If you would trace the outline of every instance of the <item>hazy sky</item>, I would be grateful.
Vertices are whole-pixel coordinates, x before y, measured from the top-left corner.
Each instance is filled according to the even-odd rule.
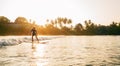
[[[109,24],[113,21],[115,21],[120,22],[120,0],[0,0],[0,16],[4,16],[8,17],[11,21],[14,21],[18,16],[22,16],[28,18],[26,19],[31,19],[36,21],[36,22],[40,24],[45,23],[46,19],[54,19],[58,17],[64,17],[71,18],[73,21],[73,23],[77,23],[79,22],[83,23],[86,19],[87,20],[91,19],[94,23],[99,24]]]

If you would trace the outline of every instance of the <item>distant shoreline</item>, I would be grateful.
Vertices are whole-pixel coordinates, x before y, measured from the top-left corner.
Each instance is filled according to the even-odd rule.
[[[120,35],[37,35],[40,36],[120,36]],[[0,35],[1,36],[32,36],[30,35]]]

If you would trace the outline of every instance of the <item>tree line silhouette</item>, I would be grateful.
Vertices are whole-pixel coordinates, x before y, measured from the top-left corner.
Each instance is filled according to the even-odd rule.
[[[32,27],[36,27],[37,31],[39,35],[120,35],[120,23],[118,22],[114,22],[114,21],[110,24],[106,26],[107,25],[96,24],[94,23],[90,20],[86,20],[84,21],[84,25],[83,25],[80,23],[79,23],[74,26],[72,24],[72,19],[69,19],[65,17],[63,18],[64,17],[59,17],[53,20],[52,18],[51,20],[49,19],[46,20],[46,24],[44,25],[37,25],[34,20],[32,23],[31,20],[29,21],[24,17],[17,17],[14,22],[10,22],[10,21],[7,17],[3,16],[0,16],[0,35],[30,35],[30,29],[31,31]]]

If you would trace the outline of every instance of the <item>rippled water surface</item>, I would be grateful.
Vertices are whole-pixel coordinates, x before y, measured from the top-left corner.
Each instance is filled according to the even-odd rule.
[[[29,41],[23,42],[19,44],[8,46],[2,46],[0,49],[0,66],[120,66],[120,36],[58,36],[57,38],[52,36],[48,36],[50,37],[41,37],[46,40],[44,40],[39,43],[36,43],[36,42],[32,44],[29,39],[31,38],[29,37],[23,39]],[[2,36],[0,39],[1,39],[4,37]],[[39,38],[41,38],[40,35]],[[17,36],[16,38],[18,38]],[[6,37],[7,39],[7,36]],[[10,36],[9,37],[10,39]]]

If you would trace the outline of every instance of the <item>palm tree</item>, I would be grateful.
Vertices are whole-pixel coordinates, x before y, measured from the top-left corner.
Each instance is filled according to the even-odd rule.
[[[56,28],[58,23],[57,21],[56,18],[54,22]]]
[[[72,20],[70,19],[66,22],[69,24],[73,23],[72,22]]]
[[[63,18],[63,21],[62,21],[64,24],[66,26],[68,18],[67,20],[67,18]]]
[[[55,24],[53,20],[51,20],[51,23],[54,27]]]
[[[57,19],[57,20],[60,27],[61,29],[62,27],[62,20],[59,16]]]

